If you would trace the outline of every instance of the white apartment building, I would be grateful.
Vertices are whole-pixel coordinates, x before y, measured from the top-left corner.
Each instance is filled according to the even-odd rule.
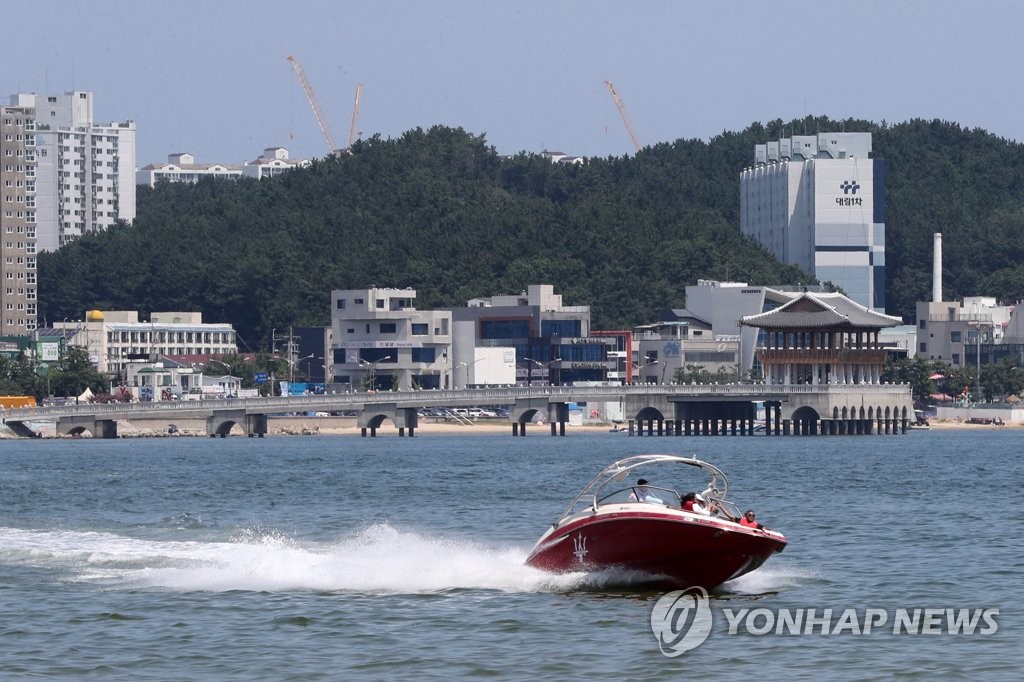
[[[37,249],[41,251],[55,250],[78,236],[107,229],[118,220],[132,221],[136,211],[135,182],[135,124],[131,121],[98,123],[93,120],[93,93],[76,91],[54,96],[19,94],[12,97],[12,103],[34,110],[35,129]]]
[[[148,164],[136,172],[136,184],[153,187],[159,181],[194,183],[205,177],[209,177],[233,179],[240,178],[244,175],[242,166],[219,163],[203,164],[197,164],[193,155],[188,153],[177,153],[168,155],[167,163],[158,163]]]
[[[335,290],[331,292],[332,338],[330,372],[334,385],[331,390],[339,392],[373,389],[382,390],[420,388],[426,389],[443,388],[451,370],[452,314],[450,310],[418,310],[412,305],[417,291],[410,289],[374,288],[358,290]]]
[[[740,174],[741,212],[741,231],[761,243],[781,261],[799,266],[822,282],[831,282],[841,288],[852,300],[876,311],[883,311],[885,300],[885,273],[884,160],[868,158],[872,150],[870,133],[821,133],[817,135],[794,136],[755,146],[754,165]]]
[[[153,362],[160,356],[173,355],[223,355],[237,352],[236,334],[231,324],[207,324],[202,322],[202,312],[153,312],[148,322],[140,321],[138,311],[104,311],[94,310],[88,312],[84,321],[65,321],[53,324],[54,329],[67,330],[72,335],[68,343],[86,348],[91,360],[100,372],[125,376],[130,363]]]
[[[36,254],[37,250],[36,139],[35,113],[32,107],[22,106],[15,102],[8,106],[0,106],[0,241],[0,336],[22,336],[31,333],[37,327],[37,285]]]

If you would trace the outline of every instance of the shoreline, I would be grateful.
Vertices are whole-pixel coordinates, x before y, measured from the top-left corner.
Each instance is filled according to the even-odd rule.
[[[362,436],[355,417],[304,417],[276,417],[269,419],[267,437],[309,435]],[[118,420],[118,436],[123,438],[182,437],[208,437],[205,420],[199,419],[178,420],[173,423],[178,429],[172,434],[168,430],[172,423],[165,420]],[[469,423],[449,422],[421,422],[415,429],[415,434],[474,435],[512,434],[511,423],[502,419],[484,419]],[[1024,426],[1019,422],[1009,422],[1003,425],[977,424],[944,420],[933,420],[928,424],[931,430],[1015,429]],[[612,424],[595,423],[582,425],[566,424],[566,433],[608,433]],[[531,423],[526,434],[550,436],[550,424]],[[398,436],[398,428],[387,420],[377,431],[377,437]],[[39,431],[41,438],[56,438],[53,423],[46,423]],[[21,439],[4,427],[0,432],[0,439]],[[243,429],[236,425],[229,434],[233,437],[244,437]]]

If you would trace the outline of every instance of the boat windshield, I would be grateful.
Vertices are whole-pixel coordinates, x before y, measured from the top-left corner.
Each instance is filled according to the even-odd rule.
[[[639,455],[618,461],[603,470],[584,487],[555,523],[588,508],[595,509],[601,505],[643,502],[679,509],[686,493],[698,493],[707,499],[734,507],[724,499],[728,491],[728,482],[723,472],[712,465],[700,460],[672,455]]]

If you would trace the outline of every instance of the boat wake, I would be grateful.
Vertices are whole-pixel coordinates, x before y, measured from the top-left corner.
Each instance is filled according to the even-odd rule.
[[[274,531],[247,530],[224,542],[143,540],[105,532],[40,531],[0,528],[0,565],[19,565],[51,570],[60,574],[59,580],[93,583],[111,588],[158,589],[177,591],[288,591],[297,590],[381,593],[436,593],[466,589],[486,589],[513,592],[565,592],[575,590],[588,579],[585,574],[552,575],[523,565],[527,551],[516,547],[495,547],[464,540],[400,531],[385,523],[370,525],[354,535],[332,542],[299,541]]]
[[[400,530],[381,522],[337,541],[317,542],[297,540],[279,532],[260,529],[246,530],[223,542],[148,540],[104,532],[25,530],[0,527],[0,565],[30,567],[53,572],[56,580],[92,584],[109,589],[148,589],[186,592],[257,591],[274,592],[289,591],[347,592],[387,594],[442,593],[463,590],[493,590],[514,593],[600,591],[649,577],[616,570],[587,573],[552,574],[523,565],[528,551],[515,546],[500,547],[454,538]],[[726,589],[761,593],[790,586],[801,579],[777,566],[766,572],[763,568],[728,584]]]

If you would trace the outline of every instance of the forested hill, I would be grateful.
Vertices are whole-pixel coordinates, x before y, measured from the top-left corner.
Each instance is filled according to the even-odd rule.
[[[442,127],[411,131],[394,140],[373,139],[356,144],[352,154],[316,162],[311,167],[261,181],[206,180],[195,185],[163,184],[152,190],[140,187],[136,222],[81,239],[39,259],[41,319],[80,318],[86,309],[202,310],[206,321],[230,321],[254,348],[276,327],[328,324],[330,289],[377,286],[416,288],[418,308],[459,305],[473,297],[519,292],[532,283],[551,283],[569,305],[592,305],[595,325],[608,328],[651,321],[663,307],[682,306],[684,287],[700,278],[741,280],[759,284],[809,282],[809,275],[777,262],[739,232],[738,174],[750,161],[754,144],[788,134],[841,129],[873,131],[875,157],[887,159],[887,257],[890,313],[912,316],[914,301],[930,295],[931,233],[944,231],[947,297],[986,293],[1008,299],[1024,297],[1024,179],[1022,146],[948,123],[915,121],[890,127],[863,121],[808,120],[753,125],[741,133],[724,133],[709,141],[681,140],[644,149],[633,157],[592,159],[581,165],[556,164],[531,153],[501,159],[482,137]]]

